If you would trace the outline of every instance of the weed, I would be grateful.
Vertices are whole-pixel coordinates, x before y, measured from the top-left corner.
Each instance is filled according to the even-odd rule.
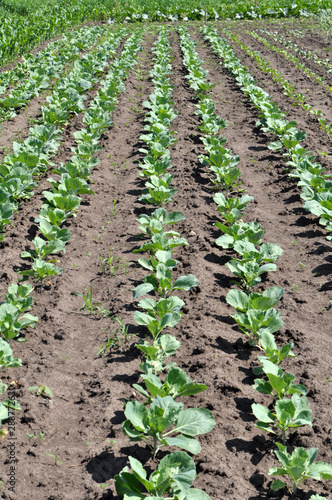
[[[117,200],[115,196],[113,202],[113,207],[111,213],[112,216],[115,216],[117,214],[116,209]]]
[[[40,385],[38,386],[32,386],[27,389],[31,392],[34,392],[36,396],[40,396],[44,399],[48,399],[52,401],[53,397],[53,395],[49,387],[47,386]]]
[[[116,273],[119,274],[123,274],[121,273],[127,274],[129,266],[127,262],[123,259],[119,257],[115,257],[112,253],[112,247],[109,247],[108,256],[108,257],[103,259],[102,262],[102,270],[103,272],[108,269],[109,273],[110,271],[110,276],[113,277]]]
[[[82,297],[84,300],[83,306],[78,310],[88,311],[92,315],[98,315],[103,318],[111,316],[111,312],[103,307],[101,302],[96,302],[93,297],[93,292],[92,285],[90,285],[90,289],[85,289],[82,294],[77,292],[72,292],[71,291],[72,295],[76,295]]]
[[[29,439],[29,440],[34,439],[38,439],[40,443],[45,437],[45,435],[41,430],[38,435],[34,435],[33,433],[27,433],[27,435]]]
[[[63,461],[59,460],[59,457],[58,452],[54,455],[49,453],[43,454],[46,456],[50,456],[52,457],[54,461],[54,465],[57,466],[61,463],[63,463]]]
[[[117,322],[119,326],[108,335],[106,340],[102,344],[101,348],[96,352],[96,356],[100,356],[103,357],[113,348],[119,349],[122,353],[124,347],[129,341],[133,336],[134,334],[127,333],[129,326],[124,324],[122,320],[116,316],[112,318]]]
[[[93,298],[93,292],[92,285],[90,285],[90,289],[85,289],[83,293],[82,294],[77,292],[72,292],[72,295],[76,295],[82,297],[84,300],[83,306],[79,309],[81,310],[88,311],[93,315],[96,309],[98,305],[99,306],[102,304],[99,302],[95,302]]]
[[[132,107],[131,105],[130,111],[135,112],[133,113],[139,114],[141,113],[141,109],[134,105]]]

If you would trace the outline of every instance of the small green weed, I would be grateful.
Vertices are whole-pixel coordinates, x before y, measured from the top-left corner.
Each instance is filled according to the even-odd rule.
[[[102,272],[109,271],[111,277],[112,277],[116,274],[123,274],[121,273],[127,274],[129,267],[128,263],[123,259],[119,257],[115,257],[112,253],[112,248],[110,245],[108,253],[108,257],[103,259],[102,262]]]
[[[125,346],[130,340],[134,334],[130,334],[128,331],[128,325],[125,325],[121,319],[116,316],[112,318],[117,322],[119,326],[108,335],[106,340],[102,344],[101,348],[96,352],[96,356],[100,356],[103,357],[113,348],[120,350],[122,353]]]

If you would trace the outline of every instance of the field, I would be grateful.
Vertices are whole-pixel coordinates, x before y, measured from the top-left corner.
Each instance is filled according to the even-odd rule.
[[[0,332],[22,363],[5,361],[3,343],[0,348],[3,393],[0,415],[2,423],[0,494],[2,499],[122,499],[125,494],[115,490],[114,478],[128,464],[129,455],[142,462],[149,475],[176,446],[166,446],[154,456],[145,442],[131,441],[121,428],[136,400],[142,404],[145,398],[136,387],[142,382],[143,353],[136,345],[170,334],[182,343],[170,359],[193,380],[209,389],[178,398],[188,408],[208,409],[216,424],[199,435],[200,453],[192,453],[197,475],[193,485],[204,493],[154,493],[148,498],[257,500],[268,498],[313,500],[332,497],[331,467],[320,482],[308,477],[293,493],[285,487],[273,492],[269,469],[279,466],[274,451],[281,438],[254,426],[257,421],[251,405],[265,405],[273,412],[275,400],[292,398],[295,391],[310,408],[285,439],[289,453],[299,447],[318,448],[317,461],[332,464],[331,433],[332,412],[331,333],[332,315],[331,246],[332,214],[331,202],[332,86],[331,42],[326,26],[310,19],[217,20],[204,29],[202,23],[126,24],[97,23],[96,28],[81,32],[79,43],[57,37],[51,50],[46,41],[32,51],[36,59],[15,74],[16,61],[2,68],[0,108],[1,239],[1,289]],[[180,234],[165,236],[176,264],[173,279],[191,275],[191,285],[168,293],[183,300],[181,320],[177,308],[165,314],[165,324],[151,337],[137,301],[148,296],[134,291],[148,275],[148,266],[138,259],[162,258],[157,246],[136,251],[151,239],[147,233],[142,237],[137,218],[151,214],[157,208],[145,183],[154,179],[142,174],[153,149],[155,158],[171,167],[166,171],[173,176],[158,192],[168,213],[181,212],[178,223],[164,227]],[[228,294],[230,290],[261,294],[275,286],[284,290],[272,313],[279,326],[270,331],[279,347],[291,343],[295,357],[286,357],[280,364],[285,373],[293,373],[298,386],[274,396],[266,389],[271,373],[266,367],[263,391],[257,390],[257,356],[267,355],[262,342],[269,327],[267,321],[258,329],[238,326]],[[235,276],[229,263],[240,257],[241,245],[220,243],[222,225],[229,227],[216,203],[217,192],[229,197],[253,196],[239,216],[240,223],[256,222],[265,232],[254,246],[272,242],[282,247],[277,257],[259,261],[269,266],[251,283]],[[147,136],[152,96],[159,77],[168,93],[159,117],[168,152]],[[15,325],[8,326],[8,287],[21,280],[34,288],[19,302],[33,298],[17,316]],[[247,71],[284,116],[273,123],[254,100]],[[218,161],[207,147],[214,139],[225,148],[223,161],[233,161],[241,176],[227,184],[225,170],[208,168]],[[236,63],[223,59],[213,43],[213,29],[217,38],[226,40],[245,69],[239,71]],[[190,46],[202,63],[202,73],[188,74],[195,55],[184,56],[186,36],[195,43]],[[294,166],[296,155],[315,166],[300,174]],[[82,174],[77,184],[65,184],[76,167]],[[69,206],[55,205],[55,193],[64,197],[65,188]],[[55,234],[53,251],[47,249],[47,228]],[[163,67],[170,86],[157,74]],[[158,291],[150,287],[150,298],[158,299]],[[172,238],[186,238],[170,248]],[[323,190],[325,203],[317,207]],[[7,176],[16,168],[15,180]],[[16,323],[26,313],[26,323]],[[154,174],[155,183],[165,176]],[[167,370],[158,374],[163,381]],[[46,56],[42,70],[37,69]]]

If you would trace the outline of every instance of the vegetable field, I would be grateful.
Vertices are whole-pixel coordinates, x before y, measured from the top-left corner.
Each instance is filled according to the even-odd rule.
[[[250,500],[267,498],[317,500],[332,497],[331,263],[332,221],[332,83],[331,42],[324,26],[302,20],[236,20],[209,23],[119,24],[102,23],[75,29],[3,68],[0,74],[0,259],[1,264],[0,345],[1,499],[87,499]]]

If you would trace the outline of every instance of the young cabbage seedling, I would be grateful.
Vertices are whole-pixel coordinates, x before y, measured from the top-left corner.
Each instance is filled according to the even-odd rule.
[[[132,386],[148,399],[145,404],[150,404],[152,401],[152,397],[161,396],[159,397],[171,396],[174,400],[180,396],[188,396],[200,393],[208,388],[205,384],[199,384],[189,378],[183,370],[176,366],[172,366],[169,370],[163,383],[157,376],[155,376],[151,371],[146,374],[141,375],[145,383],[146,389],[136,383]]]
[[[146,471],[138,460],[130,456],[129,458],[132,474],[126,466],[119,474],[115,476],[115,485],[117,494],[123,496],[123,500],[143,500],[149,498],[157,500],[161,500],[166,497],[169,500],[210,500],[210,497],[201,490],[190,488],[196,476],[196,470],[194,462],[190,456],[183,452],[176,452],[167,455],[159,462],[157,470],[152,473],[148,480]],[[142,493],[141,489],[147,490],[147,493]]]
[[[324,462],[315,462],[317,455],[317,448],[311,448],[307,450],[302,447],[295,448],[292,454],[288,454],[286,446],[276,442],[278,449],[275,453],[282,467],[275,467],[270,469],[268,473],[271,476],[286,476],[291,484],[290,488],[287,483],[278,479],[273,482],[271,486],[274,491],[276,491],[286,486],[291,494],[295,494],[297,489],[301,483],[307,479],[314,479],[320,481],[324,479],[332,480],[332,465]],[[310,499],[313,500],[315,496]]]
[[[72,212],[67,212],[61,209],[52,207],[47,204],[43,204],[41,209],[39,212],[39,217],[35,219],[36,224],[42,220],[45,220],[52,225],[60,227],[66,220],[68,218],[72,215]]]
[[[55,267],[54,264],[50,263],[38,258],[32,264],[32,268],[28,270],[19,271],[18,274],[27,277],[31,276],[42,285],[43,280],[47,277],[61,274],[62,270],[60,267]]]
[[[261,244],[265,232],[262,228],[260,224],[256,222],[245,223],[240,221],[233,223],[230,227],[218,222],[214,225],[219,228],[224,234],[218,238],[215,243],[225,249],[228,248],[233,248],[236,241],[248,241],[256,245]]]
[[[22,284],[12,283],[8,288],[8,294],[5,294],[6,303],[9,303],[13,305],[18,309],[19,313],[23,313],[27,310],[30,310],[33,304],[33,298],[29,295],[32,293],[33,289],[32,285],[28,284]]]
[[[260,249],[256,249],[255,245],[248,241],[236,241],[234,244],[234,250],[239,253],[242,257],[241,259],[233,259],[226,264],[226,265],[234,275],[240,278],[241,284],[246,291],[250,292],[253,287],[261,281],[260,276],[266,272],[272,271],[276,271],[276,265],[271,263],[276,260],[283,254],[283,250],[276,244],[270,243],[262,244]]]
[[[145,361],[140,364],[140,369],[146,374],[148,374],[152,371],[155,375],[159,373],[164,370],[168,370],[175,363],[169,363],[166,365],[164,365],[164,360],[168,357],[174,355],[177,350],[181,345],[179,341],[174,337],[168,334],[166,334],[159,337],[151,344],[146,340],[139,344],[135,346],[145,354]]]
[[[181,314],[180,310],[184,304],[182,300],[175,296],[173,296],[166,299],[161,299],[157,302],[151,298],[141,300],[138,305],[147,311],[147,313],[143,313],[135,310],[134,319],[138,324],[147,326],[153,338],[156,339],[164,327],[173,327],[181,320]]]
[[[292,395],[291,399],[286,398],[277,400],[275,404],[275,408],[274,412],[270,411],[267,407],[259,404],[252,404],[252,410],[255,416],[259,420],[255,424],[256,427],[269,433],[278,434],[273,428],[280,430],[284,445],[286,442],[287,433],[296,428],[306,425],[312,426],[312,422],[311,411],[306,397],[296,393]]]
[[[194,438],[198,435],[207,433],[214,427],[215,422],[211,412],[207,409],[195,408],[184,409],[183,403],[178,403],[170,396],[161,397],[157,396],[153,399],[149,408],[142,404],[136,401],[129,401],[126,406],[125,415],[127,419],[123,424],[122,428],[132,441],[146,441],[152,450],[154,459],[160,447],[167,446],[177,446],[194,454],[199,453],[201,448],[200,443]],[[176,437],[170,437],[173,433]]]
[[[52,401],[53,397],[53,396],[52,392],[48,386],[38,385],[40,386],[32,386],[27,389],[31,392],[34,392],[36,396],[40,396],[45,399],[48,399]]]
[[[279,366],[268,360],[264,359],[262,362],[262,370],[268,380],[261,379],[256,379],[253,386],[259,393],[271,395],[277,399],[280,399],[288,395],[297,393],[305,396],[307,393],[307,389],[303,384],[294,384],[295,377],[293,374],[284,372]],[[275,391],[276,397],[274,394]]]
[[[223,194],[219,192],[214,195],[213,200],[218,206],[216,210],[220,213],[222,219],[230,226],[241,218],[248,203],[254,199],[253,197],[248,195],[244,195],[240,198],[235,197],[235,198],[230,197],[226,198]]]
[[[248,336],[250,345],[260,347],[260,334],[266,331],[272,334],[279,330],[283,325],[283,321],[280,312],[273,308],[265,310],[255,309],[249,309],[245,312],[238,312],[230,316],[238,323],[240,330]]]
[[[158,250],[155,255],[149,259],[139,259],[139,263],[145,268],[154,272],[145,278],[143,284],[137,286],[133,291],[133,298],[136,299],[143,295],[147,294],[153,290],[164,298],[174,290],[188,290],[198,284],[198,280],[194,275],[182,276],[177,279],[173,284],[172,275],[172,269],[176,266],[178,262],[172,258],[171,252],[167,251]]]
[[[169,174],[165,174],[160,178],[155,175],[151,176],[149,181],[146,182],[146,189],[143,190],[143,195],[138,199],[143,202],[161,206],[167,202],[172,201],[173,197],[177,192],[177,190],[170,187],[173,177]]]
[[[272,287],[260,293],[250,293],[249,295],[242,291],[233,289],[227,294],[226,299],[227,303],[234,307],[238,311],[245,312],[251,309],[258,309],[264,311],[275,306],[282,296],[284,292],[284,289],[280,287]]]
[[[153,235],[162,233],[166,236],[175,237],[179,237],[180,234],[172,230],[164,230],[165,226],[171,225],[183,220],[185,220],[185,216],[180,212],[171,212],[167,214],[167,211],[163,208],[157,208],[151,215],[143,214],[139,215],[136,220],[140,223],[139,228],[142,232],[139,236],[147,236],[151,238]]]
[[[189,244],[185,238],[169,236],[165,235],[171,233],[169,232],[166,233],[162,233],[154,234],[151,240],[146,242],[142,244],[140,248],[133,250],[133,253],[142,252],[150,252],[151,256],[155,254],[157,250],[170,251],[174,248],[178,246],[186,246]]]
[[[36,322],[38,322],[38,318],[28,313],[20,317],[20,310],[11,303],[4,303],[0,305],[0,333],[4,339],[8,342],[13,339],[19,336],[21,332],[21,330],[29,326],[33,328]]]
[[[10,346],[6,341],[1,338],[0,339],[0,369],[11,367],[20,367],[22,364],[22,360],[18,358],[14,358],[12,350]]]
[[[53,240],[62,241],[63,243],[67,243],[70,239],[71,235],[70,230],[65,228],[61,229],[58,225],[53,225],[45,219],[41,219],[39,223],[39,230],[48,241],[55,241]]]
[[[138,173],[139,177],[148,178],[154,175],[159,177],[164,175],[168,169],[172,168],[171,161],[170,157],[166,156],[161,158],[156,159],[150,155],[146,155],[141,163],[139,161],[139,166],[142,170]]]
[[[50,241],[46,241],[40,237],[36,237],[31,241],[35,248],[29,251],[23,251],[21,254],[21,258],[29,258],[33,261],[37,260],[37,259],[41,260],[51,254],[56,254],[60,252],[65,252],[65,243],[61,240],[54,239]]]

